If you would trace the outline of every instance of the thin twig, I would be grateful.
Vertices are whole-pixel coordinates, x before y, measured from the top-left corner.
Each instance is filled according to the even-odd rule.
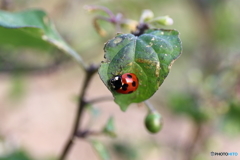
[[[85,103],[88,103],[89,104],[102,102],[107,101],[113,100],[113,98],[108,96],[102,96],[104,97],[100,97],[89,100]]]
[[[89,11],[100,10],[101,10],[108,14],[109,16],[109,17],[113,18],[115,16],[112,11],[108,8],[103,6],[91,5],[85,5],[84,8],[85,9]]]
[[[91,65],[86,70],[86,75],[83,83],[83,87],[81,89],[78,104],[78,110],[77,110],[75,119],[71,134],[65,145],[60,157],[59,160],[64,160],[69,152],[73,144],[76,133],[79,131],[81,131],[81,129],[79,130],[77,129],[80,128],[81,121],[82,115],[83,114],[86,103],[84,99],[85,98],[85,94],[91,79],[95,72],[96,74],[98,67],[99,66]]]
[[[102,134],[104,132],[100,131],[94,131],[87,130],[83,131],[79,131],[74,135],[79,138],[83,138],[83,139],[91,135],[92,136],[98,136]]]

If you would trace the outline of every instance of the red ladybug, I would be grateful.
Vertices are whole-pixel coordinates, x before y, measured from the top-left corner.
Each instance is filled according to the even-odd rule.
[[[132,73],[126,73],[122,75],[117,75],[113,77],[110,81],[110,83],[113,89],[115,90],[119,93],[125,94],[129,94],[137,90],[139,83],[138,79],[136,75]]]

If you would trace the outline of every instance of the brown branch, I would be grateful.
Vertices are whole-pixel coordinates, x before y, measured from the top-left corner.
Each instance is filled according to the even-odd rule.
[[[101,131],[94,131],[87,130],[83,131],[79,131],[74,135],[79,138],[83,138],[83,139],[89,136],[98,136],[104,133]]]
[[[68,154],[73,144],[75,136],[78,131],[81,131],[80,129],[78,130],[78,128],[80,128],[82,116],[83,113],[86,105],[86,101],[84,100],[86,91],[91,80],[93,75],[97,72],[98,66],[92,65],[90,65],[86,70],[86,75],[83,83],[83,87],[81,89],[78,104],[78,110],[77,110],[75,119],[71,134],[65,145],[61,154],[59,160],[64,160]]]

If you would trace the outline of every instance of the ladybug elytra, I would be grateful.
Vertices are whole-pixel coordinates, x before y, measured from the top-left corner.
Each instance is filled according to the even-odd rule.
[[[116,90],[116,92],[124,94],[129,94],[137,90],[139,83],[138,79],[136,75],[132,73],[124,73],[126,74],[118,75],[114,76],[110,81],[111,85],[114,90]]]

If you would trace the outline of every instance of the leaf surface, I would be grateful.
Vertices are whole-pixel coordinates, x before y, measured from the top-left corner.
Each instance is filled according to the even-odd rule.
[[[174,30],[154,29],[150,29],[143,34],[138,37],[132,34],[120,34],[111,40],[107,42],[104,48],[105,54],[105,61],[101,65],[99,69],[99,73],[100,77],[109,90],[111,91],[115,99],[115,101],[120,107],[124,112],[128,106],[132,103],[138,103],[144,101],[148,99],[157,91],[159,87],[167,76],[170,70],[173,63],[180,55],[182,51],[181,40],[180,40],[178,31]],[[130,94],[121,94],[116,92],[109,84],[109,80],[115,76],[112,75],[120,75],[124,73],[132,73],[136,74],[139,80],[139,85],[138,89],[134,92]]]

